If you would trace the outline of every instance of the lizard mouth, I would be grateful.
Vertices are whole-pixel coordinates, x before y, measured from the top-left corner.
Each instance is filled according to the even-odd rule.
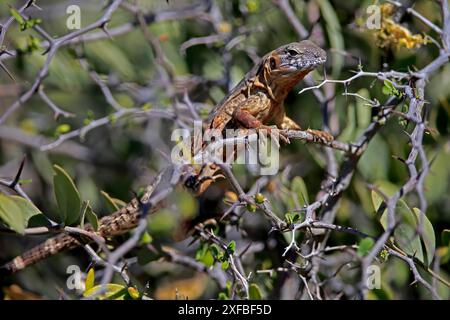
[[[326,58],[318,57],[320,58],[308,59],[299,59],[280,66],[284,68],[284,69],[291,72],[295,72],[311,70],[325,63],[326,62]]]

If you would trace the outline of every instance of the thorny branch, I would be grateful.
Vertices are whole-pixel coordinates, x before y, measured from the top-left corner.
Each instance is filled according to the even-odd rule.
[[[370,124],[354,142],[344,142],[337,140],[331,142],[317,141],[308,131],[291,131],[283,132],[288,139],[307,142],[324,148],[327,169],[329,174],[323,181],[324,188],[317,195],[314,201],[300,210],[305,213],[302,221],[289,223],[281,218],[282,214],[273,209],[267,200],[257,204],[254,199],[255,187],[246,192],[235,177],[230,164],[219,164],[227,180],[239,197],[223,215],[223,220],[233,214],[240,218],[247,204],[255,205],[264,215],[271,224],[271,232],[291,232],[290,242],[283,251],[284,266],[268,270],[257,270],[256,274],[295,272],[299,276],[310,299],[321,298],[322,292],[318,274],[323,256],[327,252],[356,250],[356,245],[330,247],[327,243],[330,232],[346,232],[361,238],[369,237],[375,239],[375,244],[368,254],[362,258],[359,265],[361,276],[358,290],[360,298],[367,298],[367,270],[382,250],[404,261],[412,271],[415,281],[425,287],[436,300],[440,298],[436,289],[425,280],[417,269],[424,268],[411,257],[391,246],[389,239],[400,221],[396,209],[398,201],[413,191],[417,194],[421,214],[417,234],[421,235],[423,231],[423,222],[427,209],[424,186],[430,163],[423,148],[423,140],[426,130],[426,109],[425,92],[428,79],[450,59],[450,14],[447,1],[441,0],[443,22],[441,28],[412,8],[405,8],[407,12],[436,32],[441,37],[442,47],[437,58],[418,71],[401,72],[397,71],[373,72],[363,71],[361,67],[350,78],[339,80],[326,78],[317,85],[312,84],[300,90],[299,95],[312,91],[320,104],[325,105],[329,116],[333,113],[330,106],[335,94],[335,85],[344,85],[345,95],[364,100],[376,113]],[[178,103],[175,98],[176,77],[159,41],[145,26],[158,22],[181,19],[200,19],[212,24],[215,33],[208,36],[193,38],[183,44],[180,49],[182,53],[192,46],[225,42],[221,55],[225,67],[223,79],[219,81],[227,88],[230,84],[230,51],[245,39],[253,30],[243,27],[229,33],[219,32],[219,26],[223,21],[216,4],[211,1],[203,1],[185,8],[155,12],[143,12],[139,7],[120,0],[110,2],[103,14],[97,21],[81,29],[57,38],[50,37],[39,25],[33,28],[44,41],[40,44],[45,50],[46,59],[30,88],[5,110],[0,117],[0,136],[43,151],[54,151],[58,150],[77,159],[88,160],[88,150],[70,140],[78,137],[82,139],[90,131],[103,126],[115,124],[117,120],[129,117],[161,118],[170,119],[181,127],[189,127],[191,121],[198,120],[198,111],[190,101],[186,90],[183,107],[190,111],[192,117],[182,118],[175,107]],[[387,228],[380,236],[368,235],[354,228],[334,224],[336,212],[343,194],[349,187],[359,161],[373,138],[392,116],[408,120],[413,126],[412,132],[408,137],[411,143],[409,155],[404,162],[410,177],[394,195],[385,199],[387,214]],[[105,100],[115,111],[111,114],[94,120],[79,128],[63,134],[53,141],[43,138],[38,140],[15,134],[4,125],[8,118],[22,107],[37,93],[53,112],[55,116],[72,117],[71,113],[65,111],[55,104],[45,93],[44,81],[49,73],[49,67],[60,49],[69,45],[76,46],[80,64],[99,88]],[[125,108],[118,103],[106,81],[90,65],[80,52],[82,43],[118,36],[132,31],[138,26],[151,47],[159,66],[160,87],[167,87],[172,104],[170,108],[145,110],[139,107]],[[104,289],[95,295],[101,295],[116,272],[130,285],[130,278],[120,262],[138,243],[148,225],[147,214],[149,209],[169,196],[180,179],[180,168],[174,167],[169,186],[150,197],[147,202],[141,204],[141,219],[132,236],[113,251],[103,248],[107,258],[103,259],[89,246],[84,246],[93,262],[106,268],[100,283]],[[358,94],[347,92],[348,88],[360,78],[372,78],[378,81],[390,83],[402,96],[393,96],[383,103],[370,100]],[[242,256],[233,253],[228,256],[230,267],[226,273],[233,282],[233,295],[238,294],[243,298],[249,298],[250,273],[245,270]],[[166,259],[208,274],[223,290],[226,281],[222,274],[214,272],[191,258],[179,255],[170,250],[165,252]],[[288,1],[276,0],[275,3],[301,39],[307,38],[309,32],[296,16]],[[7,31],[14,21],[13,16],[0,26],[0,67],[9,73],[2,62],[17,56],[17,51],[6,50],[3,45]],[[227,242],[209,230],[196,226],[197,236],[227,251]],[[119,8],[133,14],[133,21],[108,29],[107,24]],[[1,179],[0,184],[28,199],[19,182],[24,162],[13,180]],[[65,227],[61,232],[77,232],[93,237],[96,242],[102,244],[102,239],[76,228]],[[55,231],[45,227],[25,229],[25,234],[39,234]],[[17,12],[27,20],[27,9],[35,5],[33,1],[27,1]],[[226,141],[222,140],[216,143],[246,143],[252,136],[245,136]],[[307,271],[295,263],[298,257],[312,267]],[[408,101],[408,112],[396,110],[401,101]],[[257,58],[248,46],[242,49],[253,59]],[[336,157],[337,151],[345,156],[339,167]],[[303,243],[299,245],[298,234],[301,230],[305,235]],[[399,1],[389,1],[396,6],[403,6]],[[63,147],[70,143],[72,147],[63,151]],[[264,187],[257,185],[258,191]],[[309,245],[305,252],[305,243]]]

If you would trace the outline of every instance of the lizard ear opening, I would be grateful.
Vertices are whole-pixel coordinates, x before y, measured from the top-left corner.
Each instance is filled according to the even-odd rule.
[[[272,56],[269,60],[269,65],[271,70],[273,70],[277,68],[277,62],[275,58],[273,57]]]

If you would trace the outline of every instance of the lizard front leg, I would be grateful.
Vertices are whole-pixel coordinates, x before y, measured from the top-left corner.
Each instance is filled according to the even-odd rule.
[[[310,129],[305,130],[305,131],[313,135],[315,138],[325,142],[329,142],[334,140],[334,137],[329,133],[325,131]],[[290,118],[285,115],[284,116],[279,126],[279,127],[284,130],[302,130],[300,126],[294,121]]]
[[[238,109],[233,113],[233,117],[236,122],[241,126],[247,129],[263,129],[267,130],[270,135],[272,135],[274,129],[269,126],[263,124],[263,123],[250,113],[248,111],[240,109]],[[279,136],[281,140],[285,143],[289,143],[289,139],[282,134],[280,132]]]

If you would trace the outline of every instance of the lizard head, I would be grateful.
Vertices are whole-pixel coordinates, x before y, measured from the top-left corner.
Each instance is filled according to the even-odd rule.
[[[290,77],[308,73],[320,65],[324,64],[326,61],[326,52],[321,48],[309,40],[291,43],[280,47],[270,53],[266,57],[265,64],[270,76],[277,77]]]

